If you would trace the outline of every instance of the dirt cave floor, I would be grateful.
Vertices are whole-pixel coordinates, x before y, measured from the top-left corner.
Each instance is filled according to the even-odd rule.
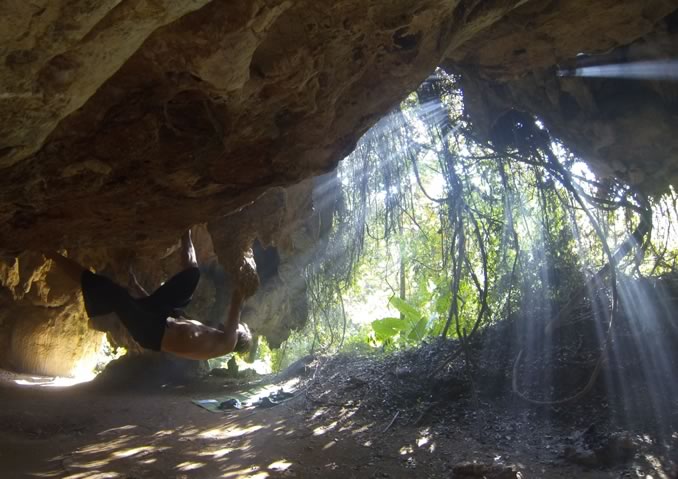
[[[290,373],[249,382],[212,376],[184,384],[132,385],[113,388],[99,380],[70,387],[46,387],[37,379],[4,372],[0,376],[0,478],[40,477],[45,478],[264,478],[287,477],[362,478],[412,477],[441,478],[615,478],[620,477],[671,478],[672,462],[662,455],[676,444],[660,447],[644,434],[627,432],[619,434],[606,427],[595,430],[596,414],[588,409],[577,412],[578,418],[548,419],[555,413],[527,407],[508,394],[493,401],[464,393],[464,382],[452,381],[437,385],[429,396],[412,397],[413,388],[420,390],[409,354],[383,359],[345,356],[307,360]],[[261,396],[282,389],[295,395],[283,401],[252,405],[217,413],[198,407],[192,400],[237,397],[244,392],[258,390]],[[427,401],[421,397],[434,398],[437,393],[443,399]],[[597,436],[597,447],[589,438]]]

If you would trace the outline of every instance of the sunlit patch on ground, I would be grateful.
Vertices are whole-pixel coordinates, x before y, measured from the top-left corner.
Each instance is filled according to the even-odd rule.
[[[212,429],[198,434],[198,437],[208,439],[228,439],[239,438],[243,436],[252,434],[263,428],[263,426],[259,425],[250,426],[250,427],[241,428],[231,425],[226,427],[217,429]]]
[[[183,472],[188,471],[199,469],[205,466],[207,464],[203,462],[193,462],[187,461],[177,465],[175,468],[176,469]]]
[[[260,471],[258,466],[253,466],[251,467],[245,468],[227,472],[220,476],[221,478],[228,479],[232,478],[255,479],[267,479],[270,475],[269,473],[264,471]]]
[[[431,469],[431,461],[458,461],[461,453],[485,448],[491,464],[502,464],[508,455],[512,464],[524,463],[513,459],[514,453],[481,446],[468,437],[461,437],[437,426],[411,428],[398,421],[384,434],[385,425],[393,418],[390,414],[376,421],[351,409],[328,405],[318,414],[317,408],[299,398],[283,407],[251,411],[238,411],[221,416],[191,406],[187,397],[135,398],[118,407],[119,397],[107,399],[108,421],[132,406],[139,412],[155,407],[169,412],[137,422],[110,422],[82,438],[83,444],[50,459],[54,466],[50,472],[37,472],[33,477],[80,479],[138,477],[157,479],[174,476],[189,479],[206,477],[263,479],[281,477],[371,477],[386,470],[390,477],[442,477],[443,465]],[[154,424],[166,416],[175,425]],[[647,462],[662,467],[659,459],[647,456]],[[645,474],[637,477],[661,478],[666,476]],[[596,476],[575,476],[590,479]],[[315,431],[325,431],[316,437]]]
[[[272,471],[282,472],[288,469],[292,466],[292,463],[286,460],[282,459],[274,462],[268,465],[268,469]]]
[[[142,446],[138,447],[134,447],[117,451],[113,453],[113,457],[118,458],[125,458],[134,456],[138,457],[147,455],[152,452],[156,450],[156,448],[151,446]]]
[[[21,386],[59,387],[67,387],[82,383],[91,381],[95,377],[94,373],[72,377],[56,377],[16,374],[16,378],[12,381]]]
[[[313,435],[316,436],[321,436],[334,429],[338,423],[338,421],[334,421],[330,423],[329,424],[316,427],[313,431]]]
[[[248,394],[247,403],[249,405],[255,404],[263,398],[270,396],[272,394],[282,390],[286,392],[294,393],[299,385],[299,378],[295,378],[281,383],[273,384],[258,388],[251,393]]]

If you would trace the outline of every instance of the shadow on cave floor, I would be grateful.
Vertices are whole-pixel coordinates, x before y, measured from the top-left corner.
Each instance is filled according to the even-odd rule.
[[[48,388],[9,381],[0,382],[0,477],[113,478],[256,478],[285,477],[370,478],[377,477],[558,478],[669,477],[655,447],[643,443],[643,434],[621,437],[604,428],[594,431],[600,412],[587,404],[570,408],[530,408],[484,384],[476,384],[478,395],[469,394],[468,382],[453,364],[442,380],[424,386],[419,368],[429,364],[435,344],[383,358],[344,356],[318,359],[306,366],[292,398],[271,408],[252,407],[220,413],[212,413],[191,403],[191,399],[224,397],[243,390],[243,386],[212,377],[181,386],[139,390],[132,387],[116,390],[93,383],[64,388]],[[568,449],[579,449],[576,464],[564,457]],[[273,389],[283,383],[272,380],[267,382]],[[593,436],[597,437],[598,446],[590,445]],[[591,449],[581,451],[587,440]]]

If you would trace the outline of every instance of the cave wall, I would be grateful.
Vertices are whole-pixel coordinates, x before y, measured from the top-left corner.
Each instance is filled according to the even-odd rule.
[[[674,78],[661,76],[670,72],[670,66],[653,66],[647,62],[657,61],[662,63],[678,58],[678,11],[674,2],[646,5],[633,22],[611,15],[618,22],[602,41],[589,43],[585,49],[579,41],[571,46],[567,55],[559,56],[543,48],[541,43],[524,43],[525,47],[510,51],[509,45],[517,46],[517,33],[506,28],[495,31],[490,42],[504,47],[496,50],[464,53],[460,51],[444,62],[444,68],[460,75],[466,110],[478,135],[490,140],[499,119],[508,112],[515,110],[537,116],[551,133],[588,164],[601,177],[616,177],[650,194],[661,194],[671,185],[678,186],[678,138],[672,132],[678,131],[678,82],[674,72]],[[621,76],[626,73],[627,78],[605,78],[570,76],[576,69],[596,65],[617,65]],[[643,64],[648,78],[633,78],[631,72],[625,72],[624,67]],[[620,44],[614,39],[624,33],[634,40]],[[599,17],[586,20],[593,28],[599,26]],[[619,2],[610,10],[628,7]],[[500,63],[503,57],[513,61]],[[674,14],[662,17],[672,9]],[[511,22],[509,17],[501,23]]]
[[[217,255],[226,268],[232,283],[238,281],[237,273],[227,265],[238,265],[237,260],[245,249],[249,249],[255,240],[259,241],[263,248],[274,248],[279,261],[274,270],[260,277],[261,282],[255,294],[247,300],[241,318],[255,334],[264,336],[272,347],[278,347],[293,330],[300,330],[306,323],[308,311],[304,270],[314,258],[321,234],[319,216],[328,209],[314,200],[319,184],[316,179],[309,179],[287,188],[273,188],[251,205],[235,214],[208,224]]]
[[[232,281],[237,281],[239,258],[254,238],[280,251],[278,275],[260,288],[244,313],[254,330],[277,344],[304,322],[305,304],[298,278],[317,241],[319,218],[312,208],[313,187],[300,181],[332,170],[370,126],[440,65],[463,76],[467,110],[480,131],[489,132],[500,116],[513,108],[541,116],[548,128],[599,171],[625,178],[651,192],[676,183],[675,86],[666,82],[639,83],[556,77],[557,67],[571,65],[579,53],[624,61],[675,56],[675,0],[437,0],[409,1],[215,0],[10,1],[0,4],[0,274],[0,340],[2,364],[49,374],[75,368],[103,336],[87,327],[77,290],[56,294],[65,287],[34,252],[64,247],[76,258],[124,284],[130,263],[150,290],[175,270],[177,240],[190,225],[208,224],[196,232],[199,254],[208,262],[218,260]],[[118,325],[95,325],[116,342],[135,349]],[[207,285],[196,300],[196,314],[203,316],[217,293]]]
[[[11,257],[27,249],[116,247],[153,251],[167,246],[191,224],[206,223],[227,215],[261,195],[267,188],[288,185],[333,169],[372,124],[441,64],[469,76],[468,97],[489,123],[504,106],[484,100],[485,92],[519,108],[537,110],[545,117],[553,117],[551,128],[598,164],[618,162],[611,170],[636,178],[646,173],[639,158],[659,152],[642,150],[639,143],[662,143],[675,118],[647,104],[674,97],[673,89],[649,90],[625,110],[607,98],[608,86],[554,79],[554,66],[569,62],[579,53],[602,54],[676,27],[666,20],[677,8],[675,0],[482,0],[369,1],[251,0],[107,1],[62,1],[4,2],[0,7],[0,170],[0,252]],[[658,133],[644,132],[632,148],[601,146],[630,136],[628,110],[640,110],[645,119],[657,114]],[[653,55],[671,56],[676,50],[673,36],[657,43]],[[592,131],[583,133],[577,126],[590,119]],[[627,151],[635,151],[634,160],[625,158]],[[565,103],[567,119],[558,113]]]
[[[85,8],[89,2],[75,2],[54,14],[56,24],[74,22],[83,30],[63,38],[38,34],[35,24],[53,8],[12,25],[13,37],[32,36],[31,42],[4,46],[4,55],[23,58],[20,64],[5,61],[1,76],[13,91],[0,97],[3,127],[0,148],[4,175],[0,179],[0,249],[11,251],[61,246],[91,247],[110,244],[151,249],[167,244],[190,224],[207,222],[236,210],[272,186],[293,184],[307,177],[332,169],[352,148],[359,136],[407,91],[413,89],[439,61],[444,43],[443,30],[453,11],[453,3],[440,0],[420,2],[348,2],[215,0],[198,9],[200,2],[185,2],[184,10],[150,1],[146,11],[134,1],[121,2],[109,12],[99,12],[99,21],[77,22],[71,9]],[[18,55],[14,51],[42,51],[44,41],[54,42],[44,55]],[[146,27],[133,34],[128,30],[139,22]],[[167,10],[157,22],[153,9]],[[110,45],[119,45],[113,56]]]
[[[11,264],[0,262],[0,319],[0,367],[17,371],[55,376],[65,376],[90,372],[98,362],[105,335],[90,328],[84,311],[79,293],[60,272],[51,268],[41,255],[33,253],[23,253]]]
[[[253,295],[247,299],[242,312],[241,321],[247,324],[253,334],[265,337],[271,346],[277,347],[288,337],[291,331],[303,328],[307,318],[306,286],[303,271],[314,257],[321,233],[319,214],[328,214],[328,207],[323,207],[313,200],[318,188],[317,179],[309,179],[286,188],[278,187],[271,189],[249,204],[229,215],[204,225],[197,225],[192,228],[192,235],[201,271],[201,279],[190,306],[185,310],[189,316],[217,328],[223,322],[234,286],[243,282],[242,273],[238,268],[244,255],[249,255],[256,240],[262,247],[274,250],[277,257],[275,267],[259,277],[260,282]],[[137,254],[132,264],[142,285],[149,292],[181,268],[177,252],[180,246],[178,240],[168,250],[152,256],[141,257]],[[118,343],[128,346],[122,334]],[[257,269],[268,267],[257,263]]]
[[[254,296],[247,300],[242,317],[253,334],[263,336],[274,348],[287,338],[292,330],[301,329],[305,325],[307,308],[303,270],[311,259],[320,234],[317,212],[312,202],[316,180],[309,179],[287,188],[273,188],[242,209],[213,223],[196,225],[191,228],[197,258],[202,272],[200,281],[186,313],[190,317],[217,328],[224,320],[234,285],[242,280],[238,268],[232,268],[251,248],[255,240],[275,250],[279,259],[273,270],[267,272]],[[101,360],[105,334],[111,346],[123,347],[133,356],[147,355],[149,364],[156,364],[162,354],[148,352],[139,347],[118,320],[88,320],[78,285],[69,280],[40,253],[27,252],[10,262],[0,261],[0,366],[17,371],[55,376],[68,376],[90,372]],[[112,248],[77,250],[66,252],[77,261],[125,286],[129,285],[129,271],[133,272],[141,286],[150,293],[183,268],[180,255],[181,240],[176,238],[167,248],[149,252]],[[176,374],[193,370],[192,361],[175,360],[172,367]]]

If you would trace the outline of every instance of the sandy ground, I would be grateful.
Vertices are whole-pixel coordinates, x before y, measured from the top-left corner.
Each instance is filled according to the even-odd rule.
[[[69,387],[46,387],[39,379],[23,378],[5,373],[0,376],[0,477],[9,479],[30,477],[79,479],[90,478],[232,478],[319,477],[325,478],[452,477],[452,467],[467,460],[488,465],[507,464],[515,467],[523,478],[596,478],[625,477],[618,471],[587,470],[555,459],[548,441],[536,433],[533,441],[513,441],[502,434],[501,440],[482,443],[452,421],[437,425],[415,426],[401,419],[397,411],[361,412],[350,400],[339,404],[314,398],[301,386],[294,398],[272,408],[250,408],[218,414],[207,411],[191,403],[191,399],[223,397],[233,390],[223,379],[211,378],[189,386],[171,386],[141,391],[130,390],[111,392],[90,383]]]

